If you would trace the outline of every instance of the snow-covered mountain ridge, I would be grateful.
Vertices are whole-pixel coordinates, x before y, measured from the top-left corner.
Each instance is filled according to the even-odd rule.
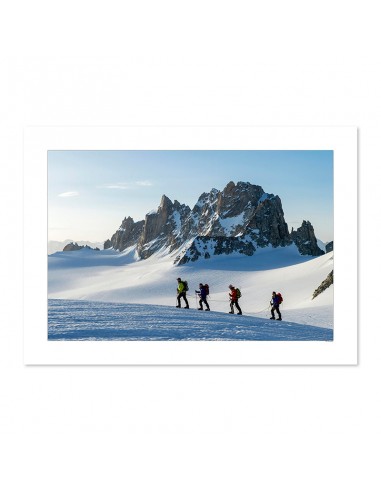
[[[262,187],[245,182],[234,183],[230,181],[222,191],[215,189],[201,195],[192,210],[188,205],[180,204],[176,199],[173,203],[167,196],[163,195],[158,210],[147,213],[144,220],[136,222],[130,217],[124,219],[118,229],[104,245],[105,250],[111,248],[121,252],[132,246],[136,246],[136,254],[139,259],[146,259],[161,250],[169,254],[178,251],[173,260],[178,265],[217,255],[228,255],[237,253],[251,257],[258,250],[269,246],[285,247],[295,243],[301,255],[318,256],[325,253],[318,246],[313,227],[308,220],[304,220],[298,230],[289,232],[284,216],[281,200],[277,195],[266,193]]]

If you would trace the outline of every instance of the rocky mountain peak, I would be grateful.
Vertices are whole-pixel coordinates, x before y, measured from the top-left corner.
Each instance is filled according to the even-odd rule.
[[[224,195],[228,196],[236,187],[234,182],[232,181],[230,181],[225,187],[222,193]]]
[[[124,218],[120,227],[121,229],[123,228],[125,229],[131,227],[134,223],[134,221],[132,217],[128,216],[126,219],[126,217]]]
[[[207,258],[214,254],[230,254],[234,252],[251,256],[259,248],[270,246],[276,247],[285,246],[295,242],[301,254],[318,255],[323,253],[318,247],[312,226],[308,221],[304,221],[301,227],[290,235],[283,211],[280,196],[265,193],[262,187],[248,182],[230,182],[220,191],[214,188],[209,193],[203,192],[191,211],[188,205],[182,204],[177,200],[171,201],[166,195],[162,195],[157,211],[146,214],[145,220],[135,223],[131,217],[125,218],[119,229],[105,245],[121,251],[129,246],[136,245],[138,255],[143,259],[160,250],[168,254],[174,251],[181,251],[175,261],[183,263],[203,257]]]
[[[298,248],[300,253],[303,255],[319,256],[326,253],[320,249],[317,244],[317,240],[315,235],[313,226],[309,221],[303,220],[302,224],[296,231],[292,230],[291,234],[291,238]]]
[[[157,212],[159,213],[168,214],[172,208],[173,207],[173,203],[172,202],[166,195],[162,195],[162,196],[159,207]]]
[[[239,215],[245,211],[246,211],[257,206],[261,198],[264,194],[262,187],[250,184],[251,183],[238,182],[237,185],[231,180],[220,195],[218,201],[218,213],[223,217],[231,217]]]

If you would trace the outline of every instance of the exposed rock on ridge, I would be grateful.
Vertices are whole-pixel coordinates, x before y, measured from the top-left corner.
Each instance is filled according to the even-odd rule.
[[[333,284],[333,269],[328,275],[326,278],[314,292],[312,298],[313,299],[315,298],[323,292]]]
[[[328,243],[327,243],[325,248],[326,252],[327,253],[332,252],[334,248],[333,243],[333,241],[332,241]]]
[[[235,253],[244,254],[248,256],[252,256],[256,249],[252,242],[246,241],[238,237],[225,237],[219,236],[215,237],[201,236],[197,236],[191,244],[190,247],[185,250],[177,257],[175,262],[179,264],[184,264],[190,261],[193,262],[201,258],[207,259],[214,255],[229,254]]]
[[[291,238],[298,248],[300,254],[304,255],[319,256],[325,253],[318,247],[316,238],[314,233],[314,229],[310,222],[303,220],[302,225],[296,231],[292,230],[291,234]]]
[[[63,250],[64,252],[69,251],[75,251],[83,249],[87,249],[92,250],[99,251],[99,248],[93,248],[87,245],[79,245],[75,242],[73,242],[68,244],[63,248]]]
[[[111,238],[111,240],[107,240],[104,245],[105,250],[111,247],[117,250],[122,251],[128,247],[133,245],[137,243],[142,233],[144,224],[143,220],[135,223],[131,216],[123,220],[121,225]]]

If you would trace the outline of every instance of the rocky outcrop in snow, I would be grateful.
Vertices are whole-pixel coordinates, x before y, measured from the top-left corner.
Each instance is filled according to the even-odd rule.
[[[201,195],[193,209],[176,201],[172,202],[167,196],[163,195],[157,211],[148,213],[143,221],[135,223],[131,217],[125,218],[119,229],[104,245],[121,251],[135,244],[139,258],[144,259],[159,251],[168,254],[178,251],[175,263],[181,264],[216,255],[237,253],[247,255],[253,255],[257,248],[286,246],[295,242],[301,254],[318,255],[323,253],[317,246],[313,228],[309,222],[304,221],[300,229],[290,234],[284,216],[281,199],[276,195],[265,193],[262,187],[246,182],[235,183],[231,180],[222,191],[215,189]]]
[[[328,275],[326,278],[314,292],[312,298],[313,299],[315,298],[323,292],[329,287],[333,284],[333,269]]]
[[[252,256],[256,250],[252,242],[248,240],[244,240],[238,237],[228,237],[218,236],[214,237],[202,236],[197,236],[191,243],[191,245],[181,252],[181,254],[176,258],[175,262],[179,264],[184,264],[189,262],[193,262],[201,258],[207,259],[215,255],[228,254],[237,253]]]
[[[328,253],[333,251],[333,241],[332,241],[328,243],[327,243],[325,247],[326,253]]]

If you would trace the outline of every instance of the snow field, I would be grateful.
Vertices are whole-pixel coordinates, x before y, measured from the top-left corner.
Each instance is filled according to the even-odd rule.
[[[282,293],[284,300],[281,309],[283,319],[297,323],[328,328],[333,328],[333,285],[312,302],[312,294],[333,268],[333,252],[314,259],[300,256],[295,247],[291,246],[287,248],[268,248],[258,251],[251,257],[236,255],[228,256],[224,255],[179,266],[172,265],[177,252],[170,256],[158,254],[142,261],[137,261],[133,247],[120,254],[112,250],[100,251],[84,250],[54,254],[49,257],[49,299],[58,299],[98,301],[110,303],[146,304],[162,306],[175,306],[176,300],[177,276],[186,279],[189,285],[188,299],[191,309],[198,308],[197,298],[194,292],[200,282],[209,284],[210,290],[209,303],[212,311],[225,313],[229,310],[228,287],[230,283],[241,289],[242,293],[240,304],[244,314],[261,318],[269,318],[269,302],[273,290]]]
[[[145,304],[125,304],[85,301],[49,300],[49,326],[48,339],[55,341],[59,340],[92,341],[100,340],[115,341],[119,340],[140,341],[184,341],[188,340],[199,341],[205,340],[212,341],[217,340],[222,341],[247,340],[268,341],[306,341],[310,340],[319,341],[331,341],[333,337],[333,330],[307,325],[302,325],[286,321],[266,320],[254,317],[225,314],[214,312],[206,312]]]

